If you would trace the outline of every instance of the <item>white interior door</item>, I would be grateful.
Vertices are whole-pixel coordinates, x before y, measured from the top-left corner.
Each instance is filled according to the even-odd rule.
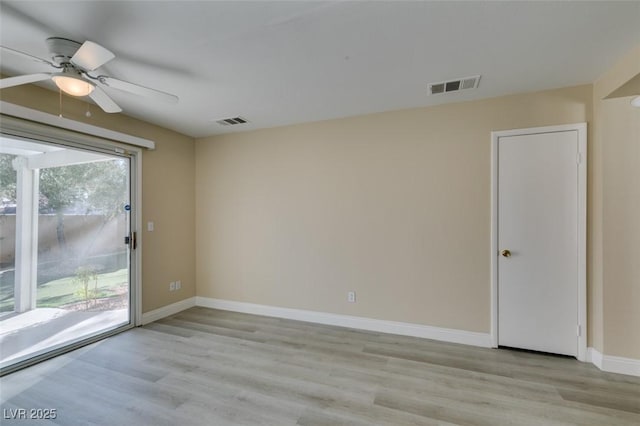
[[[580,234],[579,159],[580,147],[578,130],[538,133],[497,137],[497,222],[498,345],[577,356],[580,330],[579,326]]]

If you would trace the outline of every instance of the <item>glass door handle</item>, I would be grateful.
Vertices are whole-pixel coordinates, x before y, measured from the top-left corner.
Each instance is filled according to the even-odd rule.
[[[131,250],[135,250],[137,247],[137,233],[135,232],[131,232],[129,236],[125,236],[124,239],[124,243],[129,246]]]

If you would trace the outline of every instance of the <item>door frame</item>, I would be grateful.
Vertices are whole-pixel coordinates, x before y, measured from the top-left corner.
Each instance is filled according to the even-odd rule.
[[[508,130],[491,132],[491,254],[490,258],[491,266],[490,270],[491,280],[491,347],[498,348],[498,261],[499,257],[498,236],[498,141],[502,137],[571,131],[576,131],[578,136],[578,154],[576,160],[578,167],[578,210],[577,215],[578,233],[578,244],[576,248],[578,252],[578,286],[577,299],[578,303],[577,334],[578,338],[577,359],[581,361],[587,361],[587,305],[586,264],[586,238],[587,156],[587,123],[576,123],[572,124]]]
[[[64,134],[67,138],[71,137],[80,147],[87,146],[93,150],[100,149],[121,154],[127,152],[131,155],[130,166],[131,180],[135,179],[135,184],[131,186],[131,199],[137,207],[131,214],[131,231],[136,232],[137,240],[137,249],[132,253],[130,277],[135,282],[130,283],[131,301],[131,326],[142,326],[142,252],[143,244],[142,221],[142,155],[145,150],[155,150],[155,142],[151,140],[104,128],[30,108],[0,100],[0,127],[7,128],[42,136],[41,128],[47,128],[46,133],[51,137],[55,137],[60,133]]]
[[[154,142],[45,113],[0,101],[2,109],[0,116],[0,127],[3,133],[14,137],[38,140],[44,143],[50,143],[80,150],[109,154],[115,157],[129,158],[129,181],[130,201],[133,207],[130,213],[129,231],[137,234],[137,248],[129,251],[129,292],[129,324],[71,342],[63,347],[56,348],[6,367],[0,371],[0,376],[57,356],[142,324],[142,232],[142,156],[144,149],[155,149]]]

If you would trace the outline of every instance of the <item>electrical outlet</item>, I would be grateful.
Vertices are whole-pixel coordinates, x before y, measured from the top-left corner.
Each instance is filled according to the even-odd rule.
[[[176,289],[176,282],[170,282],[169,285],[169,291],[175,291]]]
[[[355,291],[349,291],[348,294],[347,301],[350,303],[355,303],[356,301],[356,295]]]
[[[175,282],[175,290],[180,290],[181,288],[181,281],[179,280]]]

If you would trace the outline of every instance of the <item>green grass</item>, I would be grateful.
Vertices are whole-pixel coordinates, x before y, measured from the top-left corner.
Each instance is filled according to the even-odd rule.
[[[83,284],[76,282],[75,275],[62,278],[45,283],[38,286],[36,303],[37,307],[58,307],[66,304],[84,301],[79,292]],[[126,284],[128,280],[128,271],[126,268],[115,271],[98,275],[98,298],[114,296],[117,294],[117,290],[122,284]],[[0,312],[13,310],[13,298],[0,301]],[[94,283],[92,279],[88,288],[93,289]]]

